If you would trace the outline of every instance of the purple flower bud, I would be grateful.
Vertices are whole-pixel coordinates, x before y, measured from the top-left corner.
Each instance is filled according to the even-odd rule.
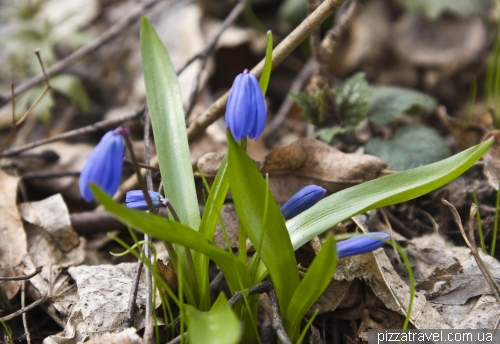
[[[245,70],[244,73],[239,74],[235,79],[232,86],[226,109],[226,125],[236,141],[240,141],[248,136],[249,137],[256,140],[260,135],[264,129],[267,117],[265,100],[256,77]]]
[[[316,185],[310,185],[303,188],[295,194],[282,206],[281,211],[285,221],[292,218],[311,207],[318,202],[324,197],[326,193],[325,189]]]
[[[371,252],[381,247],[385,244],[381,239],[390,240],[390,235],[386,233],[380,232],[372,232],[365,234],[359,236],[353,237],[344,241],[338,242],[336,246],[338,258],[362,254],[366,253]]]
[[[107,132],[89,156],[80,174],[79,185],[80,193],[87,202],[93,201],[94,197],[89,186],[90,183],[95,183],[107,193],[112,196],[117,190],[121,181],[122,171],[122,160],[124,152],[124,139],[121,134],[125,127],[120,127],[115,130]]]
[[[148,210],[148,206],[146,201],[144,197],[144,194],[142,190],[132,190],[127,192],[126,197],[126,206],[133,209],[144,210]],[[148,191],[150,196],[153,204],[155,208],[159,208],[162,204],[166,206],[169,202],[169,200],[165,198],[159,193],[152,191]]]

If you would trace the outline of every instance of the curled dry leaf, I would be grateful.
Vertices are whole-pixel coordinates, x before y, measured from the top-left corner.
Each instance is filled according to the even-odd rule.
[[[42,267],[42,272],[30,279],[31,284],[35,287],[41,296],[58,295],[57,300],[50,306],[56,309],[61,321],[65,321],[70,314],[71,309],[77,298],[75,290],[71,288],[72,284],[68,275],[62,272],[64,268],[71,266],[82,264],[85,258],[85,242],[83,238],[79,239],[71,226],[69,214],[65,203],[61,195],[57,194],[41,201],[21,204],[19,210],[24,222],[28,244],[28,254],[24,260],[25,266],[25,274],[31,273],[38,267]]]
[[[95,339],[105,333],[119,332],[127,313],[130,290],[136,267],[136,263],[125,263],[114,266],[110,265],[69,267],[68,272],[76,282],[79,300],[73,305],[69,319],[64,331],[58,334],[49,337],[44,340],[44,344],[54,344],[58,343],[73,344],[90,339]],[[140,280],[136,304],[137,308],[134,323],[135,328],[142,328],[141,324],[144,320],[144,313],[146,301],[146,288],[144,270]]]
[[[308,138],[302,138],[288,145],[275,148],[268,154],[261,170],[262,173],[269,173],[270,187],[272,192],[278,203],[284,203],[296,192],[307,185],[315,184],[325,188],[330,192],[335,192],[360,183],[376,178],[387,165],[380,159],[373,156],[358,154],[346,154],[320,141]]]
[[[0,190],[2,190],[2,195],[0,198],[0,276],[4,277],[19,276],[22,272],[20,268],[21,263],[27,252],[27,238],[18,211],[16,203],[19,178],[10,176],[0,170]],[[0,283],[9,299],[15,296],[21,285],[21,281],[8,281]]]

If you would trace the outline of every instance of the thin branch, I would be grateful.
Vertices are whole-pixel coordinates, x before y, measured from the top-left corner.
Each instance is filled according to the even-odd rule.
[[[6,140],[0,152],[1,153],[9,146],[15,135],[17,131],[17,128],[21,126],[26,120],[31,113],[37,104],[38,105],[41,100],[45,95],[51,88],[46,74],[43,62],[40,56],[40,50],[39,48],[33,51],[37,57],[42,70],[43,79],[45,82],[45,88],[39,96],[31,106],[24,114],[19,120],[15,121],[15,99],[14,95],[15,93],[15,89],[11,83],[12,107],[12,118],[13,122],[10,129]]]
[[[143,264],[142,264],[141,260],[137,260],[136,269],[134,275],[134,280],[133,278],[130,294],[127,314],[123,323],[122,328],[124,329],[131,328],[135,314],[136,302],[141,273],[143,268]]]
[[[23,313],[22,315],[22,319],[24,331],[27,343],[27,344],[31,344],[31,338],[27,323],[26,314],[27,313]],[[21,307],[24,308],[25,306],[26,285],[26,283],[25,279],[22,283],[21,288]]]
[[[0,281],[17,281],[22,280],[22,281],[31,279],[33,277],[40,273],[42,269],[42,267],[37,267],[34,272],[30,274],[25,276],[11,277],[0,277]]]
[[[105,120],[80,128],[73,130],[48,138],[40,140],[20,146],[8,150],[0,154],[1,157],[13,156],[25,151],[50,143],[66,139],[87,133],[93,132],[110,127],[114,127],[127,121],[137,120],[144,112],[146,108],[144,104],[141,108],[127,114],[111,119]]]
[[[278,300],[276,292],[274,288],[271,288],[267,293],[271,302],[272,312],[270,319],[272,326],[275,330],[279,339],[280,339],[281,343],[286,344],[292,344],[292,343],[287,334],[284,328],[284,322],[280,312]]]
[[[51,77],[64,71],[83,56],[93,52],[105,44],[121,34],[124,33],[126,28],[136,23],[139,18],[150,8],[158,2],[158,0],[149,0],[138,4],[136,8],[131,11],[127,16],[116,23],[89,43],[81,47],[46,70],[46,75],[40,74],[26,81],[17,87],[14,95],[18,95],[43,81],[45,77]],[[0,106],[2,106],[12,99],[12,95],[9,94],[0,95]]]
[[[139,163],[138,161],[138,166],[144,169],[156,172],[159,172],[159,168],[154,166],[149,165],[144,163]],[[132,161],[129,159],[124,157],[123,160],[124,163],[132,164]]]
[[[42,298],[37,300],[30,304],[29,306],[23,307],[17,311],[9,315],[0,318],[0,320],[4,322],[9,321],[26,312],[49,300],[52,298],[48,297],[44,297]]]
[[[245,8],[248,0],[240,0],[237,5],[233,8],[222,24],[217,33],[209,42],[206,46],[204,50],[189,61],[184,67],[179,70],[178,75],[191,63],[198,58],[202,59],[201,65],[198,73],[196,78],[195,85],[191,94],[189,98],[188,106],[185,113],[186,118],[192,110],[194,106],[196,98],[198,94],[198,90],[201,79],[201,76],[206,66],[209,57],[216,45],[223,32],[238,18]]]
[[[500,301],[500,288],[494,279],[483,261],[479,256],[475,242],[473,227],[473,223],[477,207],[475,204],[472,204],[470,213],[469,224],[469,230],[471,234],[471,240],[474,240],[474,245],[472,245],[463,228],[460,216],[457,210],[451,203],[444,199],[441,201],[447,206],[448,206],[458,226],[463,238],[470,250],[479,268],[490,286],[493,294],[494,294],[498,301]]]

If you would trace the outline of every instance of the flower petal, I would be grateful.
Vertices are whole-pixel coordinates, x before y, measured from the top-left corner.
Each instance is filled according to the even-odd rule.
[[[326,193],[325,189],[316,185],[310,185],[305,187],[300,190],[295,194],[282,206],[281,211],[283,216],[286,220],[290,219],[294,217],[300,213],[308,209],[318,202],[324,197]]]
[[[381,232],[373,232],[354,237],[337,243],[337,250],[338,258],[362,254],[366,253],[371,252],[381,247],[385,244],[381,239],[387,240],[390,238],[389,234]]]

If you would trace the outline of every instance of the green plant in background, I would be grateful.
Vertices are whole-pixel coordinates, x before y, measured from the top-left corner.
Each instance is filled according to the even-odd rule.
[[[0,15],[0,22],[3,26],[0,36],[3,46],[4,63],[0,66],[0,78],[21,78],[31,75],[40,73],[40,68],[37,59],[33,57],[32,51],[36,48],[40,48],[40,56],[48,68],[57,61],[56,51],[61,47],[75,49],[82,45],[90,40],[90,36],[84,33],[74,32],[67,34],[62,34],[56,29],[65,22],[54,23],[40,15],[47,0],[22,0],[3,3]],[[51,88],[69,99],[72,103],[85,112],[88,110],[88,96],[80,79],[72,74],[61,74],[50,79]],[[16,118],[21,117],[36,100],[42,92],[45,86],[41,85],[29,90],[21,95],[16,101]],[[45,95],[33,110],[34,115],[47,123],[50,119],[51,111],[55,105],[54,96],[50,93]],[[66,20],[72,20],[70,15]]]
[[[337,256],[343,257],[347,251],[340,250],[347,242],[336,244],[336,237],[328,236],[304,277],[300,281],[294,251],[313,238],[346,219],[369,210],[409,200],[436,189],[460,175],[485,153],[494,142],[492,138],[477,146],[442,161],[368,182],[342,191],[325,198],[286,222],[271,192],[267,181],[244,150],[245,136],[258,136],[263,129],[260,125],[261,109],[255,110],[254,98],[262,95],[254,77],[248,74],[241,74],[233,86],[228,109],[242,111],[241,116],[255,115],[259,118],[229,118],[230,127],[227,134],[228,152],[220,167],[207,199],[203,214],[200,218],[189,153],[184,117],[175,71],[166,51],[150,23],[144,18],[141,24],[141,48],[147,95],[165,194],[173,208],[169,208],[170,214],[176,221],[138,210],[128,208],[115,202],[96,185],[90,186],[95,197],[114,216],[128,226],[162,240],[168,245],[173,245],[170,255],[179,280],[179,295],[171,297],[180,310],[182,324],[187,323],[189,340],[193,343],[237,343],[242,335],[247,342],[260,342],[256,326],[257,297],[246,294],[249,288],[268,277],[273,282],[287,334],[294,343],[303,338],[305,328],[301,326],[305,314],[329,284],[335,271]],[[244,250],[240,250],[238,258],[232,251],[221,250],[214,243],[214,231],[229,188],[239,217],[240,237],[250,239],[256,252],[249,261]],[[209,260],[215,262],[224,275],[232,294],[241,291],[244,299],[231,310],[222,295],[211,305],[208,270]],[[358,74],[338,92],[341,112],[348,113],[354,107],[368,113],[367,97],[361,107],[353,94],[365,94],[366,86]],[[265,74],[261,77],[261,88],[264,93],[269,79],[272,49],[267,49]],[[241,143],[235,140],[233,130],[240,124],[233,121],[242,121],[247,126],[238,126],[238,136],[242,135]],[[345,117],[346,123],[353,126],[358,120],[356,114]],[[412,283],[406,324],[410,316],[414,288]],[[352,255],[367,252],[363,246],[355,246]],[[242,101],[243,108],[232,104],[233,98]],[[143,260],[149,269],[154,269],[149,262]],[[247,99],[243,95],[247,92],[253,96]],[[311,202],[297,202],[302,206]],[[216,320],[218,326],[209,326]],[[221,321],[226,331],[221,331]],[[156,284],[166,284],[160,280]],[[153,272],[156,281],[159,277]]]

